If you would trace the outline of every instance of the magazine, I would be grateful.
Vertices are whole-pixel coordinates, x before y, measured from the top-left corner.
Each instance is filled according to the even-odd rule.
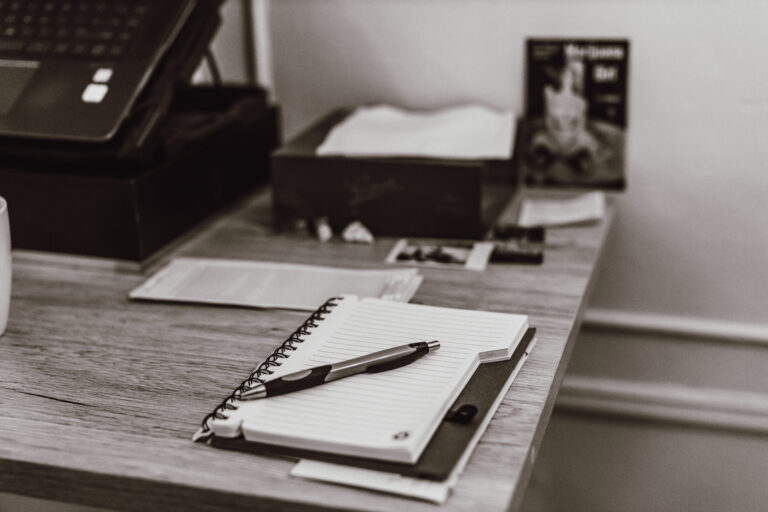
[[[624,40],[556,39],[528,39],[526,46],[527,84],[526,97],[526,111],[519,143],[521,173],[528,185],[549,185],[620,189],[625,188],[625,144],[627,125],[629,42]]]

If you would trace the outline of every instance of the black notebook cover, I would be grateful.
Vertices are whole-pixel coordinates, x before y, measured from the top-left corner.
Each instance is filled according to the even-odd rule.
[[[535,336],[536,328],[528,328],[509,360],[481,364],[460,394],[438,428],[416,464],[408,464],[340,455],[329,453],[246,441],[243,437],[229,438],[213,436],[209,441],[212,446],[267,455],[284,456],[302,459],[312,459],[433,480],[445,480],[459,461],[462,455],[486,416],[490,413],[496,399],[510,376],[522,361]],[[467,405],[475,407],[477,412],[469,419],[462,413],[472,409]]]

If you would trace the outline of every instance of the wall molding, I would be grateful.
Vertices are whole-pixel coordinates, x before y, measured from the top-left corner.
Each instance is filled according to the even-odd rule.
[[[693,386],[670,382],[631,380],[614,377],[566,373],[556,404],[557,409],[587,414],[596,414],[655,422],[663,422],[768,435],[768,393],[710,387]],[[687,343],[696,342],[721,344],[725,348],[740,344],[749,344],[760,350],[768,347],[768,326],[716,320],[658,314],[638,313],[616,310],[592,308],[585,313],[583,328],[603,331],[608,333],[608,339],[624,337],[629,333],[637,337],[672,343],[683,340]]]
[[[583,327],[638,332],[643,332],[668,335],[674,337],[692,337],[705,338],[711,341],[734,342],[768,345],[768,325],[720,320],[649,313],[640,313],[609,309],[589,308],[584,315]]]
[[[746,432],[768,435],[768,394],[729,390],[695,388],[666,383],[656,383],[570,375],[566,375],[556,402],[556,410],[638,419],[646,421],[672,423],[708,428]]]

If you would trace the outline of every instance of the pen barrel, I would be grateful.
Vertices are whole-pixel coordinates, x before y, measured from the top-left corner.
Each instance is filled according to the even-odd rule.
[[[376,352],[341,362],[299,371],[260,383],[242,392],[238,398],[244,400],[259,399],[302,390],[345,377],[361,373],[376,373],[401,367],[411,363],[426,354],[439,348],[440,344],[437,340],[426,342],[417,342]]]
[[[322,384],[326,381],[326,377],[331,370],[331,364],[296,372],[265,382],[266,397],[279,395],[309,388]]]
[[[415,348],[408,345],[405,345],[383,350],[333,364],[330,372],[326,379],[327,382],[362,373],[372,372],[371,368],[381,364],[390,364],[394,361],[399,367],[402,360],[415,352]]]
[[[439,349],[439,342],[434,341],[428,342],[417,342],[390,350],[399,352],[399,353],[379,358],[379,360],[369,365],[366,371],[368,373],[378,373],[405,366],[413,362],[433,350]]]

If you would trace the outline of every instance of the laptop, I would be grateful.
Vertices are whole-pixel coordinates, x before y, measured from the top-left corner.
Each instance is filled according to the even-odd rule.
[[[136,101],[158,64],[181,30],[194,8],[195,0],[0,0],[0,137],[28,138],[55,141],[104,142],[111,139],[136,106]]]

